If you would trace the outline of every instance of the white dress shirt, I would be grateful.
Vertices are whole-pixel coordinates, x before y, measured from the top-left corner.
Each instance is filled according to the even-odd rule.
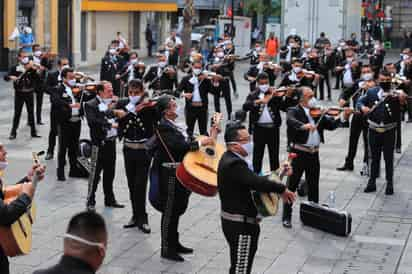
[[[305,146],[312,147],[318,147],[320,144],[320,136],[318,131],[317,129],[313,131],[309,131],[309,135],[306,143]],[[303,107],[304,110],[306,115],[308,118],[310,123],[315,126],[316,124],[313,118],[311,117],[309,108]]]
[[[74,96],[71,88],[65,84],[64,85],[66,94],[71,98],[72,104],[75,104],[76,102],[76,100]],[[71,108],[72,113],[72,117],[74,116],[78,116],[80,115],[79,110],[79,108]]]
[[[269,112],[269,110],[267,104],[265,104],[263,111],[258,121],[258,124],[264,124],[273,123],[273,120]],[[264,97],[264,93],[262,92],[260,92],[259,97],[259,99],[263,99]]]
[[[194,76],[188,81],[194,86],[192,96],[192,102],[200,102],[201,104],[202,100],[200,95],[200,91],[199,89],[200,83],[197,77],[195,76]]]

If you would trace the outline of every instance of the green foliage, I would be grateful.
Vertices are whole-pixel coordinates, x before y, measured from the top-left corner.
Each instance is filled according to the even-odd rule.
[[[248,16],[252,16],[255,14],[261,14],[265,16],[276,16],[280,17],[281,15],[281,1],[279,0],[243,0],[244,2],[244,13]]]

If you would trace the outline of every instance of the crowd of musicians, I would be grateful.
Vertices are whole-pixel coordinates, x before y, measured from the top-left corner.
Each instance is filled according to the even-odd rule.
[[[213,99],[214,111],[221,112],[221,97],[225,103],[226,129],[224,135],[227,150],[220,161],[217,174],[223,233],[230,247],[230,273],[250,273],[258,242],[260,217],[249,192],[255,191],[280,193],[284,202],[282,219],[283,227],[292,228],[292,208],[296,191],[305,182],[309,201],[319,203],[320,146],[325,140],[324,131],[343,127],[350,129],[348,153],[339,171],[353,171],[360,135],[364,145],[362,175],[369,177],[364,192],[376,192],[376,180],[380,175],[380,161],[382,152],[385,159],[386,195],[394,194],[393,168],[394,152],[401,153],[401,131],[406,113],[412,123],[412,105],[410,83],[412,76],[412,53],[410,49],[404,49],[398,62],[384,64],[385,50],[378,40],[368,49],[367,60],[359,57],[361,47],[354,34],[349,41],[341,40],[335,48],[323,32],[314,45],[302,40],[295,32],[291,33],[275,58],[269,57],[258,42],[246,57],[237,57],[231,37],[227,34],[217,40],[213,49],[208,56],[203,56],[194,48],[188,60],[180,60],[181,41],[174,31],[157,54],[155,64],[148,67],[140,60],[137,53],[129,50],[124,41],[118,39],[111,42],[102,61],[99,81],[73,69],[66,57],[58,57],[56,70],[52,69],[51,55],[42,52],[39,45],[33,45],[33,56],[21,51],[18,55],[18,62],[5,77],[5,81],[12,81],[15,92],[15,107],[10,139],[16,139],[23,105],[25,104],[32,138],[40,137],[35,127],[42,124],[42,110],[43,94],[48,94],[51,102],[50,127],[46,160],[53,159],[57,140],[57,181],[66,181],[65,166],[68,155],[69,177],[89,178],[86,208],[91,211],[95,210],[97,187],[102,176],[105,207],[124,208],[117,200],[113,191],[116,161],[116,142],[121,141],[123,145],[124,166],[129,189],[132,215],[125,228],[138,227],[143,233],[150,233],[146,204],[149,180],[153,184],[150,195],[152,205],[161,212],[161,257],[183,262],[182,254],[193,253],[193,249],[183,246],[178,230],[179,218],[186,212],[191,192],[176,179],[176,164],[180,163],[188,152],[212,145],[217,141],[210,137],[199,140],[195,138],[196,124],[201,135],[207,136],[210,125],[209,96]],[[263,162],[266,145],[268,149],[270,170],[275,171],[281,166],[279,159],[282,113],[286,116],[287,150],[298,155],[291,163],[293,172],[288,179],[287,186],[276,183],[263,176]],[[250,88],[240,111],[232,110],[232,95],[237,98],[238,92],[234,75],[236,61],[250,59],[250,67],[243,75]],[[82,120],[86,120],[90,131],[90,165],[86,168],[79,163]],[[336,78],[335,87],[340,94],[335,107],[330,107],[332,99],[332,75]],[[180,111],[177,101],[184,99],[184,110]],[[184,117],[185,124],[178,123],[178,116]],[[248,114],[248,126],[242,124]]]

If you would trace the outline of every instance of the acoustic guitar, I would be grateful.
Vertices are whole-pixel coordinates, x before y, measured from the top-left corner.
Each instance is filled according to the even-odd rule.
[[[19,219],[9,226],[0,226],[0,244],[2,247],[4,252],[7,256],[12,257],[29,254],[32,247],[32,227],[36,214],[36,207],[33,200],[31,204],[27,209],[27,210]],[[16,184],[18,185],[8,186],[3,189],[5,204],[9,204],[19,197],[22,192],[22,184]],[[39,165],[40,161],[38,156],[42,154],[33,152],[33,162]],[[36,189],[38,178],[36,174],[33,175],[32,183]]]
[[[210,197],[217,195],[217,171],[219,162],[225,150],[224,146],[215,142],[213,145],[200,147],[199,151],[190,152],[186,154],[181,164],[176,168],[176,176],[182,185],[191,191],[201,195]],[[210,135],[215,141],[220,130],[220,123],[222,116],[220,113],[215,113],[212,118],[212,125]],[[206,136],[199,136],[198,139],[199,141]]]
[[[261,217],[265,217],[274,216],[277,214],[279,206],[280,195],[276,193],[267,193],[255,191],[252,191],[252,197],[256,208],[258,213]],[[278,183],[282,183],[282,182],[286,175],[290,175],[291,171],[291,164],[293,160],[298,155],[294,153],[289,153],[288,158],[281,166],[278,170],[274,171],[268,175],[268,179],[274,182]]]

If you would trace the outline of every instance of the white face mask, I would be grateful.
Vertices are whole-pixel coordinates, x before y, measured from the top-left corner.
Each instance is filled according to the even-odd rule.
[[[213,81],[212,83],[214,87],[219,87],[220,84],[219,81]]]
[[[261,52],[261,48],[260,47],[256,47],[255,50],[259,52],[260,50]]]
[[[379,49],[381,47],[378,45],[376,45],[375,44],[374,49]]]
[[[61,67],[61,71],[62,70],[66,68],[70,68],[70,66],[68,65],[64,65]]]
[[[265,93],[266,92],[269,90],[269,85],[267,84],[263,84],[265,85],[259,85],[259,89],[263,92]]]
[[[302,70],[302,68],[300,67],[294,67],[293,70],[295,73],[300,73]]]
[[[2,171],[6,169],[8,165],[8,162],[6,161],[0,161],[0,170]]]
[[[104,103],[108,105],[109,104],[112,102],[112,98],[104,98],[106,99],[102,99]]]
[[[21,62],[23,65],[28,64],[30,61],[29,57],[24,57]]]
[[[242,148],[244,149],[247,154],[247,156],[249,156],[253,155],[254,142],[253,144],[253,142],[249,142],[245,144],[241,144]]]
[[[193,73],[195,76],[199,76],[201,73],[201,69],[197,69],[195,68],[193,69]]]
[[[347,60],[346,58],[347,62],[351,62],[355,59],[351,58],[347,58]]]
[[[310,99],[308,103],[308,107],[310,108],[313,108],[317,106],[318,104],[317,105],[317,101],[314,97]]]
[[[373,73],[366,73],[361,76],[362,80],[368,81],[373,80]]]
[[[130,63],[134,65],[135,64],[139,61],[136,59],[132,59],[131,58]]]
[[[217,57],[221,58],[224,57],[224,52],[218,52],[217,55]]]
[[[136,104],[140,100],[141,96],[129,96],[129,99],[132,104]]]
[[[34,56],[39,57],[42,55],[42,51],[35,51],[34,54]]]
[[[158,65],[163,68],[164,67],[166,66],[166,62],[164,61],[160,61],[162,62],[158,62]]]
[[[116,53],[116,49],[112,48],[109,50],[109,52],[112,56],[113,55]]]
[[[68,85],[72,87],[76,85],[76,80],[72,79],[67,81]]]

